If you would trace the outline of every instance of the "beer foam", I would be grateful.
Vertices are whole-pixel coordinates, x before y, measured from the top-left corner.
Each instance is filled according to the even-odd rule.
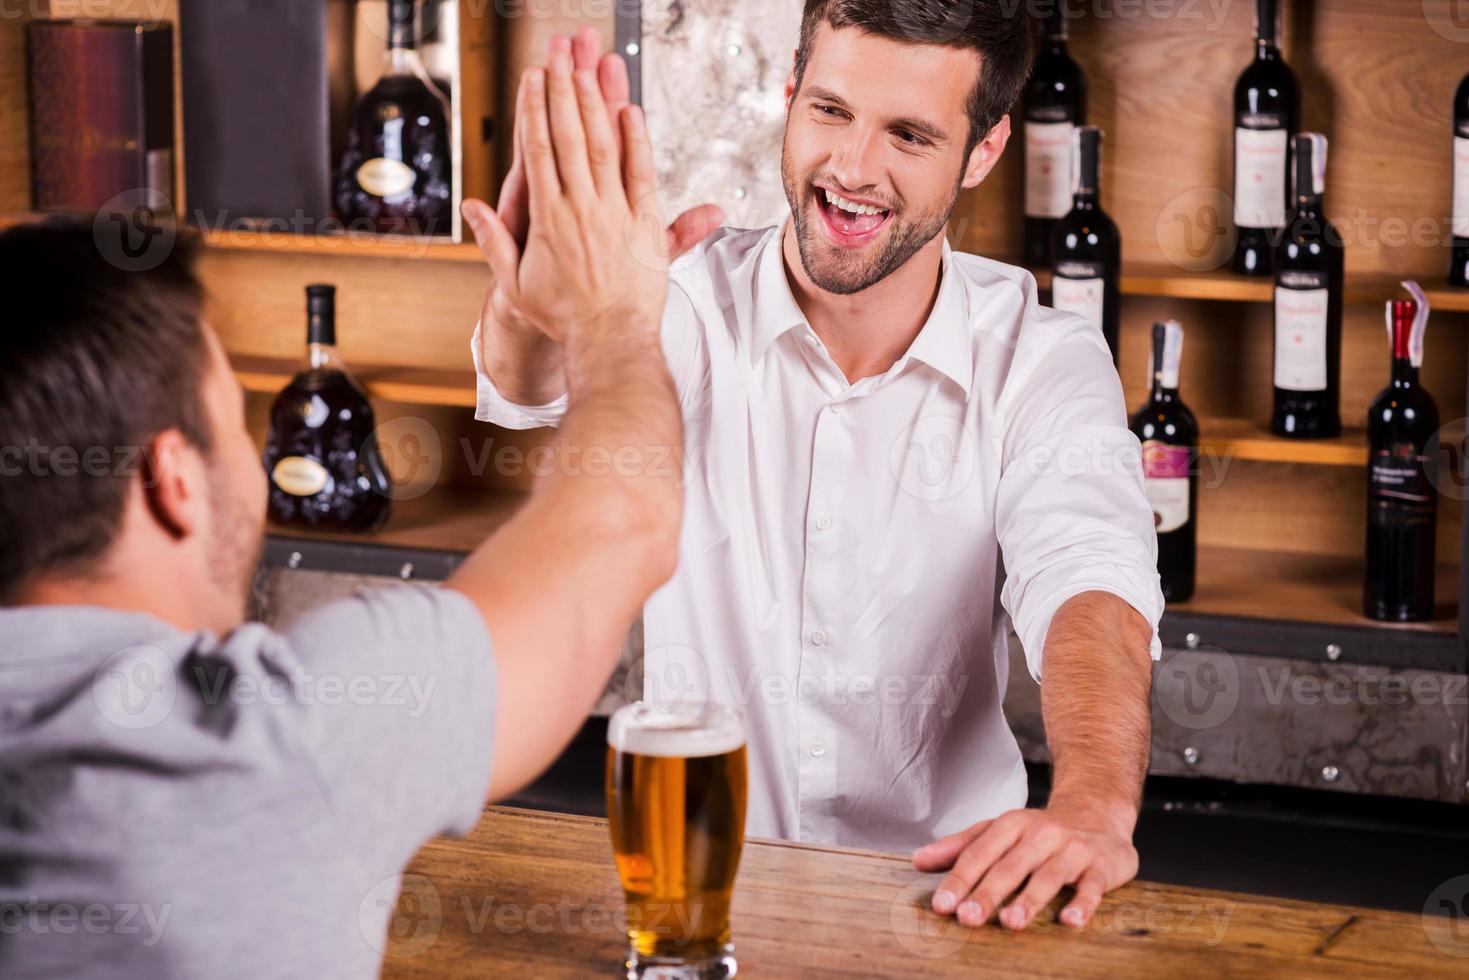
[[[636,702],[619,708],[609,721],[608,744],[618,752],[647,756],[693,758],[731,753],[745,744],[743,725],[737,712],[727,706],[697,702],[667,706],[643,702]]]

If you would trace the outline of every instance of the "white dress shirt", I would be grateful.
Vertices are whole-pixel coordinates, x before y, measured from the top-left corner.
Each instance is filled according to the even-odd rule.
[[[932,312],[908,351],[886,373],[849,384],[795,303],[784,269],[780,228],[717,231],[675,270],[662,326],[663,347],[682,402],[686,426],[686,509],[678,571],[645,605],[645,691],[650,699],[695,694],[737,705],[746,717],[750,770],[748,834],[884,850],[907,850],[1027,802],[1027,778],[1019,750],[1002,712],[1011,621],[1038,681],[1047,628],[1057,607],[1077,593],[1100,589],[1128,602],[1156,628],[1162,609],[1152,515],[1142,480],[1140,445],[1127,426],[1121,386],[1101,332],[1088,321],[1038,305],[1035,280],[1026,270],[943,248],[940,287]],[[532,408],[503,400],[483,370],[476,330],[477,418],[515,429],[557,424],[566,399]]]

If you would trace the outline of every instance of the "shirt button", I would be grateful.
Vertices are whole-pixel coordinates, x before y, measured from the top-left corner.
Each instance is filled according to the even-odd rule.
[[[810,637],[812,644],[816,646],[823,646],[827,642],[828,636],[823,630],[818,629],[813,631]]]
[[[832,525],[832,519],[826,515],[821,515],[816,518],[815,525],[818,530],[824,531],[829,529]]]
[[[819,341],[817,337],[811,334],[807,334],[805,339],[809,346],[815,347],[819,346]]]
[[[835,416],[842,414],[843,410],[841,404],[833,403],[828,406],[828,408],[831,414]]]
[[[821,758],[825,753],[825,747],[823,743],[818,741],[811,744],[809,748],[810,755],[815,758]]]

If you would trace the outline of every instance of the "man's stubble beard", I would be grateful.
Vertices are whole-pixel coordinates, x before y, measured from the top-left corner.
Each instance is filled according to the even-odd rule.
[[[242,621],[250,611],[257,571],[263,554],[264,542],[264,515],[253,513],[238,493],[221,466],[211,466],[210,476],[212,536],[211,547],[210,582],[222,596],[230,598],[232,618]]]
[[[802,180],[799,187],[783,145],[782,160],[782,183],[792,215],[800,259],[807,276],[819,289],[838,295],[848,295],[867,289],[901,267],[915,254],[943,231],[956,204],[962,181],[962,169],[944,206],[936,211],[920,214],[910,220],[895,211],[884,234],[884,241],[876,257],[864,264],[850,256],[823,264],[819,260],[821,231],[812,224],[823,220],[819,214],[808,217],[807,208],[817,207],[808,191],[813,188],[810,180]]]

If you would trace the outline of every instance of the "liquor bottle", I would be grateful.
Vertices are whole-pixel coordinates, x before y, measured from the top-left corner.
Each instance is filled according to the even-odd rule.
[[[1288,216],[1289,172],[1288,143],[1292,134],[1298,131],[1299,93],[1296,79],[1277,46],[1278,21],[1276,0],[1257,0],[1256,57],[1237,79],[1234,96],[1234,218],[1238,235],[1232,260],[1234,271],[1257,276],[1270,273],[1273,250]]]
[[[1141,442],[1147,497],[1153,509],[1158,546],[1158,566],[1165,600],[1172,602],[1188,601],[1195,589],[1199,429],[1194,416],[1178,395],[1178,383],[1183,337],[1182,328],[1175,319],[1154,324],[1150,365],[1152,384],[1150,398],[1131,418],[1130,427]]]
[[[1052,230],[1052,304],[1056,309],[1079,314],[1100,327],[1116,362],[1117,357],[1120,308],[1121,239],[1115,224],[1102,208],[1100,201],[1100,129],[1088,126],[1077,128],[1073,138],[1074,190],[1071,208]]]
[[[1432,619],[1434,603],[1436,500],[1433,484],[1433,463],[1427,445],[1439,428],[1438,410],[1432,396],[1418,384],[1429,305],[1417,282],[1402,283],[1413,298],[1387,302],[1387,322],[1392,354],[1391,382],[1370,405],[1367,421],[1369,442],[1366,565],[1363,609],[1366,616],[1377,620],[1410,621]]]
[[[1302,438],[1330,438],[1340,433],[1339,390],[1344,250],[1342,240],[1323,212],[1327,140],[1319,133],[1298,134],[1294,141],[1296,205],[1277,254],[1274,293],[1274,407],[1271,430],[1278,435]]]
[[[1043,267],[1050,265],[1050,236],[1053,226],[1069,209],[1073,181],[1071,173],[1073,129],[1085,123],[1086,87],[1082,69],[1067,51],[1068,32],[1062,4],[1056,3],[1045,17],[1043,42],[1021,100],[1024,129],[1024,262]]]
[[[1452,257],[1448,279],[1451,285],[1463,287],[1469,286],[1469,74],[1461,80],[1454,98],[1453,117],[1453,152]]]
[[[335,349],[334,287],[327,285],[307,286],[308,330],[308,364],[278,396],[272,406],[269,432],[263,461],[270,478],[268,515],[276,522],[321,529],[375,530],[387,520],[390,510],[390,487],[376,438],[373,410],[364,392],[346,371]]]
[[[380,80],[354,106],[349,123],[348,143],[335,178],[336,205],[341,219],[349,229],[367,227],[378,232],[433,235],[450,233],[452,221],[452,169],[447,100],[431,81],[418,54],[414,32],[416,0],[389,0],[389,39]]]

